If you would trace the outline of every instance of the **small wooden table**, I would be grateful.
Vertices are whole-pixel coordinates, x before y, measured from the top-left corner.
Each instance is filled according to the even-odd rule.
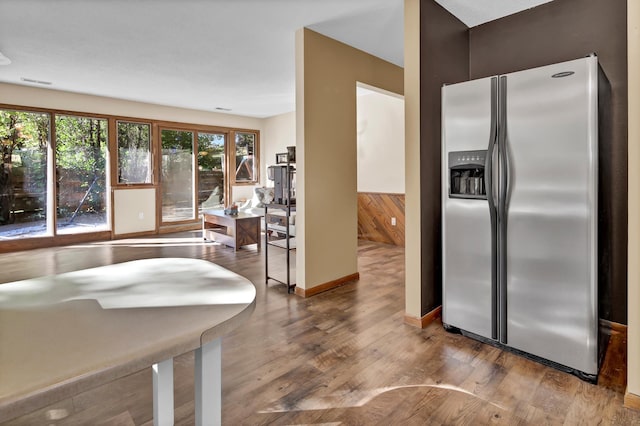
[[[223,210],[208,210],[203,212],[203,238],[221,243],[234,248],[236,252],[239,247],[256,243],[259,251],[261,244],[260,225],[261,216],[243,212],[240,212],[236,215],[226,215]]]
[[[238,326],[250,316],[255,306],[255,288],[249,280],[215,264],[203,260],[176,258],[139,260],[0,285],[0,422],[17,417],[151,366],[153,370],[154,425],[172,425],[174,421],[173,378],[173,357],[195,350],[195,424],[205,426],[221,424],[221,338]]]

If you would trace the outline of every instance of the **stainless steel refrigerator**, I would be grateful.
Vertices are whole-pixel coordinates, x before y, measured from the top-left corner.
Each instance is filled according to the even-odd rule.
[[[584,58],[523,71],[444,86],[442,90],[442,149],[443,303],[443,323],[445,327],[484,341],[511,349],[591,381],[596,379],[599,365],[598,286],[598,111],[608,86],[595,55]]]

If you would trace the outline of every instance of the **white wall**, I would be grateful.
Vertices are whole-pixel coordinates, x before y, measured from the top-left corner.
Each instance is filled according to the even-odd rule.
[[[357,108],[358,192],[404,193],[404,160],[404,97],[394,94],[388,94],[358,86]],[[261,153],[261,184],[272,187],[272,182],[266,181],[266,167],[275,164],[275,154],[286,152],[287,146],[296,146],[296,111],[265,118],[262,137],[269,142],[261,145]]]
[[[628,337],[628,352],[627,391],[629,395],[635,395],[634,401],[637,408],[640,401],[640,266],[637,261],[640,256],[640,189],[638,185],[640,178],[640,124],[637,119],[640,114],[640,0],[628,1],[628,74],[629,78],[628,95],[628,114],[630,118],[629,122],[628,141],[629,150],[628,157],[628,184],[629,192],[628,215],[629,219],[628,228]]]
[[[404,194],[405,190],[404,107],[404,98],[397,95],[390,95],[358,87],[357,106],[357,192],[395,193]]]
[[[145,189],[118,189],[114,190],[114,217],[113,230],[114,234],[118,235],[139,232],[147,232],[154,231],[156,227],[156,215],[155,208],[156,192],[155,188],[147,188]]]
[[[215,126],[262,130],[263,119],[235,115],[181,108],[96,96],[18,85],[0,83],[0,103],[16,105],[82,112],[167,121]]]
[[[268,181],[266,177],[266,167],[276,164],[276,153],[287,153],[287,146],[296,146],[296,114],[294,110],[293,112],[278,115],[271,117],[265,119],[263,134],[268,143],[263,146],[261,150],[261,176],[265,176],[261,183],[266,186],[273,186],[273,182]]]

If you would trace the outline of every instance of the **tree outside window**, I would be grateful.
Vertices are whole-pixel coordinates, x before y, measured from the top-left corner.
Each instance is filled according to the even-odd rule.
[[[117,184],[151,184],[151,134],[150,125],[145,123],[141,123],[118,121],[117,125],[118,161],[117,161],[118,173]]]
[[[236,132],[235,145],[235,183],[254,183],[258,181],[257,164],[256,156],[257,150],[257,133],[241,132]]]
[[[47,152],[49,144],[50,124],[50,114],[11,110],[0,110],[0,236],[7,238],[18,238],[46,234],[50,232],[47,228]]]

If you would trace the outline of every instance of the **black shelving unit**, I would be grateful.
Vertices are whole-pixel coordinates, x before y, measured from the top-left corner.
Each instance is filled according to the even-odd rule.
[[[296,163],[286,160],[286,189],[280,202],[265,204],[265,212],[264,216],[265,224],[265,284],[268,285],[270,279],[287,286],[287,292],[290,293],[295,288],[296,284],[291,282],[291,251],[296,249],[295,241],[290,234],[290,223],[291,213],[295,211],[296,207],[292,195],[292,188],[293,176],[295,172],[292,166]],[[269,275],[269,246],[273,246],[286,250],[286,281],[284,281]],[[268,213],[269,209],[278,209],[284,211],[285,215],[276,215]],[[284,232],[277,229],[273,229],[274,222],[269,220],[277,220],[277,225],[284,225]],[[285,236],[271,240],[269,234],[271,230],[277,235],[283,234]]]

